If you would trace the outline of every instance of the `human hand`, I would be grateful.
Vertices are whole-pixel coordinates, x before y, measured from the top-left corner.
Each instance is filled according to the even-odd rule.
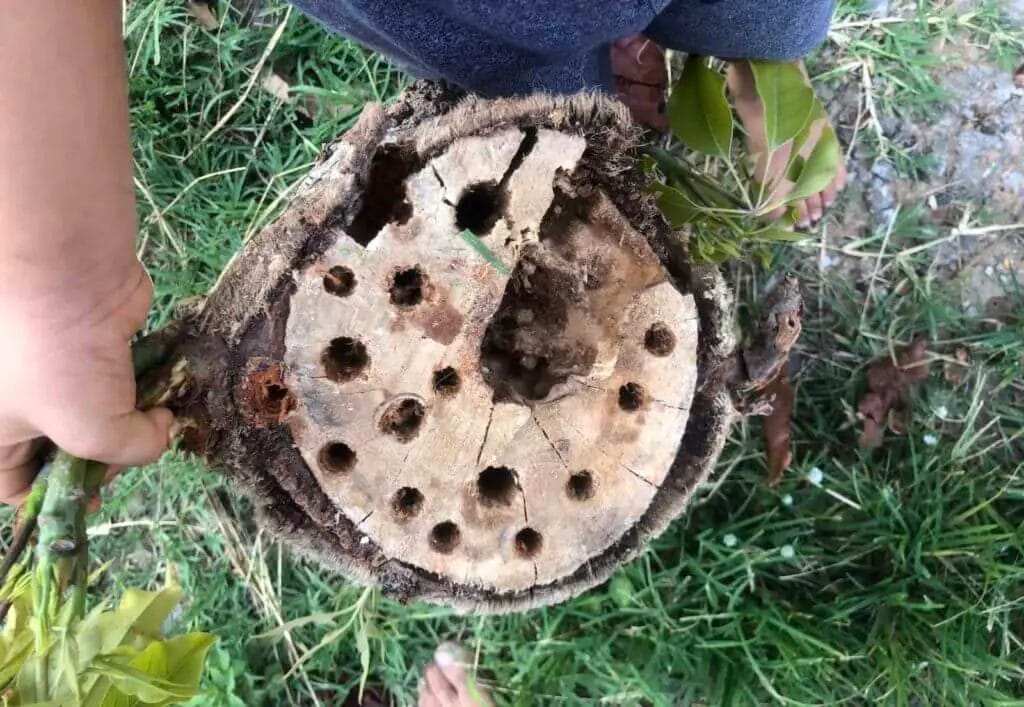
[[[0,299],[0,330],[7,332],[0,354],[0,464],[0,503],[18,503],[27,492],[38,469],[39,438],[47,437],[64,450],[76,456],[121,466],[146,464],[158,458],[168,444],[172,414],[163,408],[142,412],[135,410],[136,392],[129,340],[144,322],[152,296],[152,285],[142,266],[135,262],[121,282],[86,284],[66,292],[4,294]]]

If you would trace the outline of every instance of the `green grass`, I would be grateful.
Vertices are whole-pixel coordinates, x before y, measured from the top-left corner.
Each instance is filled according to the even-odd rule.
[[[642,557],[617,572],[611,583],[560,606],[509,617],[462,617],[428,605],[401,606],[296,559],[252,525],[245,506],[215,474],[173,452],[154,467],[126,472],[107,494],[94,547],[94,557],[114,561],[101,589],[111,592],[159,581],[168,563],[177,568],[188,597],[178,624],[214,631],[220,638],[205,679],[204,705],[336,704],[358,687],[362,671],[357,631],[367,638],[368,685],[386,689],[401,705],[413,701],[421,668],[441,640],[459,639],[478,657],[481,678],[507,704],[834,704],[1019,704],[1024,698],[1024,405],[1024,342],[1020,322],[999,327],[964,317],[954,285],[934,275],[930,248],[909,251],[948,235],[908,203],[887,236],[883,228],[854,245],[874,276],[869,294],[846,278],[818,271],[816,247],[780,250],[776,269],[793,268],[805,283],[809,319],[801,343],[794,467],[776,489],[765,486],[766,467],[756,420],[735,427],[716,474],[687,511]],[[325,142],[349,127],[364,102],[394,97],[404,79],[382,60],[325,32],[296,14],[274,9],[254,28],[242,28],[230,13],[216,32],[201,29],[176,0],[130,3],[126,24],[139,197],[140,248],[157,284],[153,326],[167,320],[177,303],[206,292],[240,243],[272,218]],[[969,27],[940,6],[923,2],[917,22],[845,30],[848,41],[835,61],[869,61],[870,72],[894,86],[876,105],[881,115],[936,105],[929,43],[939,34],[990,38],[997,59],[1022,46],[988,4]],[[875,452],[858,451],[853,413],[868,362],[918,334],[930,336],[937,354],[948,359],[958,344],[971,348],[971,371],[958,386],[944,381],[941,362],[914,400],[911,428]],[[267,63],[326,106],[312,119],[255,86],[244,96],[245,86],[282,22],[284,27]],[[744,265],[731,272],[742,303],[753,301],[771,275]],[[253,638],[294,619],[345,610],[334,620],[294,627],[288,640]],[[283,682],[297,659],[326,638],[331,639]],[[818,65],[821,81],[844,80],[851,74]]]

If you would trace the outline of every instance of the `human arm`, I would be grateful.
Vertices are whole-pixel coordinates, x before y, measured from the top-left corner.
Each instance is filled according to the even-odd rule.
[[[120,13],[121,3],[116,0],[39,1],[8,6],[0,31],[0,260],[0,391],[0,501],[15,501],[26,489],[34,472],[30,439],[46,436],[72,454],[113,464],[130,465],[153,461],[166,447],[172,417],[166,409],[138,413],[128,340],[144,322],[152,296],[152,284],[134,253],[135,209]]]

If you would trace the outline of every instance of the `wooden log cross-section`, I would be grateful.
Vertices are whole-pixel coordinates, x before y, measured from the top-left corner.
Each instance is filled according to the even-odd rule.
[[[387,113],[372,105],[348,133],[327,149],[283,215],[243,248],[204,304],[185,319],[176,359],[188,361],[192,386],[173,406],[188,426],[185,444],[232,477],[254,501],[264,525],[329,567],[402,599],[423,598],[469,611],[507,611],[560,601],[602,581],[678,515],[694,487],[705,478],[721,449],[732,411],[721,368],[732,352],[730,303],[715,269],[690,266],[680,236],[668,229],[649,198],[637,151],[640,135],[620,105],[598,95],[510,100],[452,99],[441,86],[416,84]]]

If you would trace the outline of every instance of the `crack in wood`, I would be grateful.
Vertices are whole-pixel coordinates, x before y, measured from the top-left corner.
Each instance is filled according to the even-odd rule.
[[[528,128],[523,131],[523,136],[520,142],[501,179],[498,184],[499,189],[505,188],[509,180],[522,164],[525,159],[532,151],[538,141],[538,136],[536,128]]]
[[[597,440],[593,440],[593,444],[602,454],[611,459],[618,465],[625,469],[641,481],[655,489],[660,487],[648,479],[644,476],[627,465],[620,459],[609,453],[605,449]],[[582,438],[587,439],[578,428],[566,419],[562,421],[574,430]]]
[[[447,187],[444,181],[433,162],[431,162],[429,166],[433,174],[442,188],[442,202],[450,207],[454,208],[456,206],[447,197]]]
[[[476,466],[479,468],[483,451],[489,436],[489,432],[493,419],[495,409],[495,405],[492,403],[488,419],[487,425],[486,425],[483,439],[478,450],[478,454],[476,460]]]
[[[548,433],[535,414],[531,409],[531,416],[541,432],[565,470],[569,472],[569,468],[567,464]]]
[[[653,398],[649,398],[654,402],[659,404],[665,407],[688,413],[691,409],[688,407],[684,408],[680,407],[659,399],[651,397]]]

